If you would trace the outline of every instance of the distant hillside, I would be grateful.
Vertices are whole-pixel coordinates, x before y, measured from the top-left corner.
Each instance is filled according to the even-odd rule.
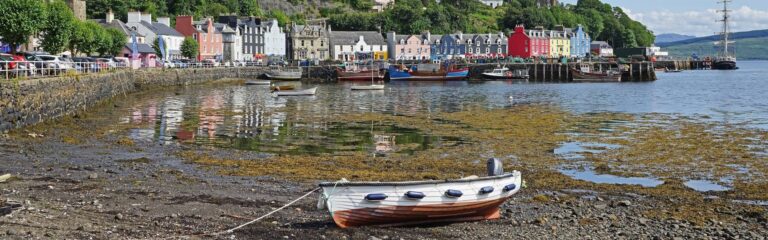
[[[703,37],[687,39],[685,40],[672,42],[658,43],[657,46],[664,47],[668,47],[682,45],[693,44],[698,43],[707,42],[711,45],[714,41],[718,41],[721,37],[718,35],[713,35],[711,36]],[[768,37],[768,30],[754,30],[756,31],[738,32],[732,34],[732,38],[736,40],[750,38],[757,38]]]
[[[768,60],[768,37],[758,37],[754,38],[741,38],[736,40],[733,46],[737,59],[744,60]],[[695,43],[679,44],[668,47],[664,47],[665,51],[669,52],[670,56],[683,58],[688,57],[695,53],[700,56],[714,56],[720,49],[713,44],[714,39],[707,41],[703,40]]]
[[[696,38],[695,36],[685,35],[672,33],[669,33],[665,34],[661,34],[656,36],[655,44],[663,43],[674,42],[686,40],[694,38]]]

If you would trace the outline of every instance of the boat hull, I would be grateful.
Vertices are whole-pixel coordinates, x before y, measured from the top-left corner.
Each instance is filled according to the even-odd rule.
[[[715,70],[734,70],[738,69],[738,68],[735,61],[714,61],[711,68]]]
[[[246,83],[246,85],[270,85],[271,83],[271,81],[265,80],[247,80]]]
[[[389,72],[389,76],[390,80],[395,81],[454,81],[463,80],[467,78],[469,73],[469,69],[465,69],[457,71],[452,71],[445,73],[421,73],[417,72],[411,73],[403,71],[398,70],[394,70]]]
[[[380,75],[380,71],[374,71],[348,72],[338,71],[337,74],[337,80],[340,81],[371,81],[373,78],[373,81],[379,81],[383,80],[384,76]]]
[[[486,79],[501,80],[524,79],[528,79],[528,76],[502,75],[493,74],[489,73],[484,73],[483,72],[482,77]]]
[[[272,70],[265,73],[265,76],[270,79],[276,80],[280,80],[291,81],[300,80],[302,76],[302,74],[299,70],[298,72],[292,71],[286,71]]]
[[[520,190],[522,180],[519,172],[515,172],[499,176],[471,179],[393,183],[328,183],[320,184],[324,192],[320,199],[322,204],[328,208],[335,223],[342,228],[370,225],[398,226],[445,222],[487,220],[499,218],[499,207]],[[386,198],[379,201],[369,201],[364,198],[371,194],[386,194]],[[410,191],[414,191],[425,194],[422,199],[410,199],[406,193]],[[445,191],[449,189],[462,191],[462,195],[458,197],[450,197]],[[493,192],[485,193],[478,191],[484,187],[493,187]],[[514,185],[514,188],[505,190],[504,186]]]
[[[585,73],[581,71],[574,69],[570,69],[571,73],[573,77],[573,82],[621,82],[621,74],[617,74],[595,73]]]
[[[351,90],[383,90],[385,87],[385,85],[377,85],[373,84],[375,85],[359,85],[353,86],[352,85]]]
[[[277,91],[273,93],[275,94],[273,95],[280,96],[304,96],[315,95],[317,88],[317,87],[309,89],[301,90]]]

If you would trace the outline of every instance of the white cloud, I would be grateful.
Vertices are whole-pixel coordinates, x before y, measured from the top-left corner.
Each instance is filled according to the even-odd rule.
[[[706,36],[715,34],[721,31],[722,23],[715,21],[721,18],[721,13],[718,13],[716,9],[709,9],[701,11],[691,11],[675,12],[667,10],[646,12],[635,12],[625,9],[625,12],[632,18],[643,23],[657,34],[664,33],[675,33],[699,36]],[[768,29],[768,11],[753,9],[747,6],[743,6],[740,8],[734,9],[731,13],[731,29],[733,32]]]

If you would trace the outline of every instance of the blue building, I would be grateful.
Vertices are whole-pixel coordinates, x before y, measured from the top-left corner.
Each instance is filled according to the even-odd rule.
[[[457,58],[463,58],[465,55],[466,46],[463,40],[463,34],[459,32],[455,34],[447,34],[443,35],[431,45],[431,60],[445,60]]]
[[[582,25],[578,25],[577,28],[570,33],[571,45],[571,57],[586,57],[590,53],[591,45],[591,39],[589,35],[584,30]]]

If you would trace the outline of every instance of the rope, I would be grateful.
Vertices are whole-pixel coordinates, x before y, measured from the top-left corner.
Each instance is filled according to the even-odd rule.
[[[230,229],[225,231],[219,232],[212,235],[218,235],[230,233],[234,232],[234,231],[254,223],[275,213],[291,205],[304,198],[305,198],[314,192],[320,189],[319,187],[314,189],[302,196],[290,202],[285,205],[266,214],[251,221]]]

